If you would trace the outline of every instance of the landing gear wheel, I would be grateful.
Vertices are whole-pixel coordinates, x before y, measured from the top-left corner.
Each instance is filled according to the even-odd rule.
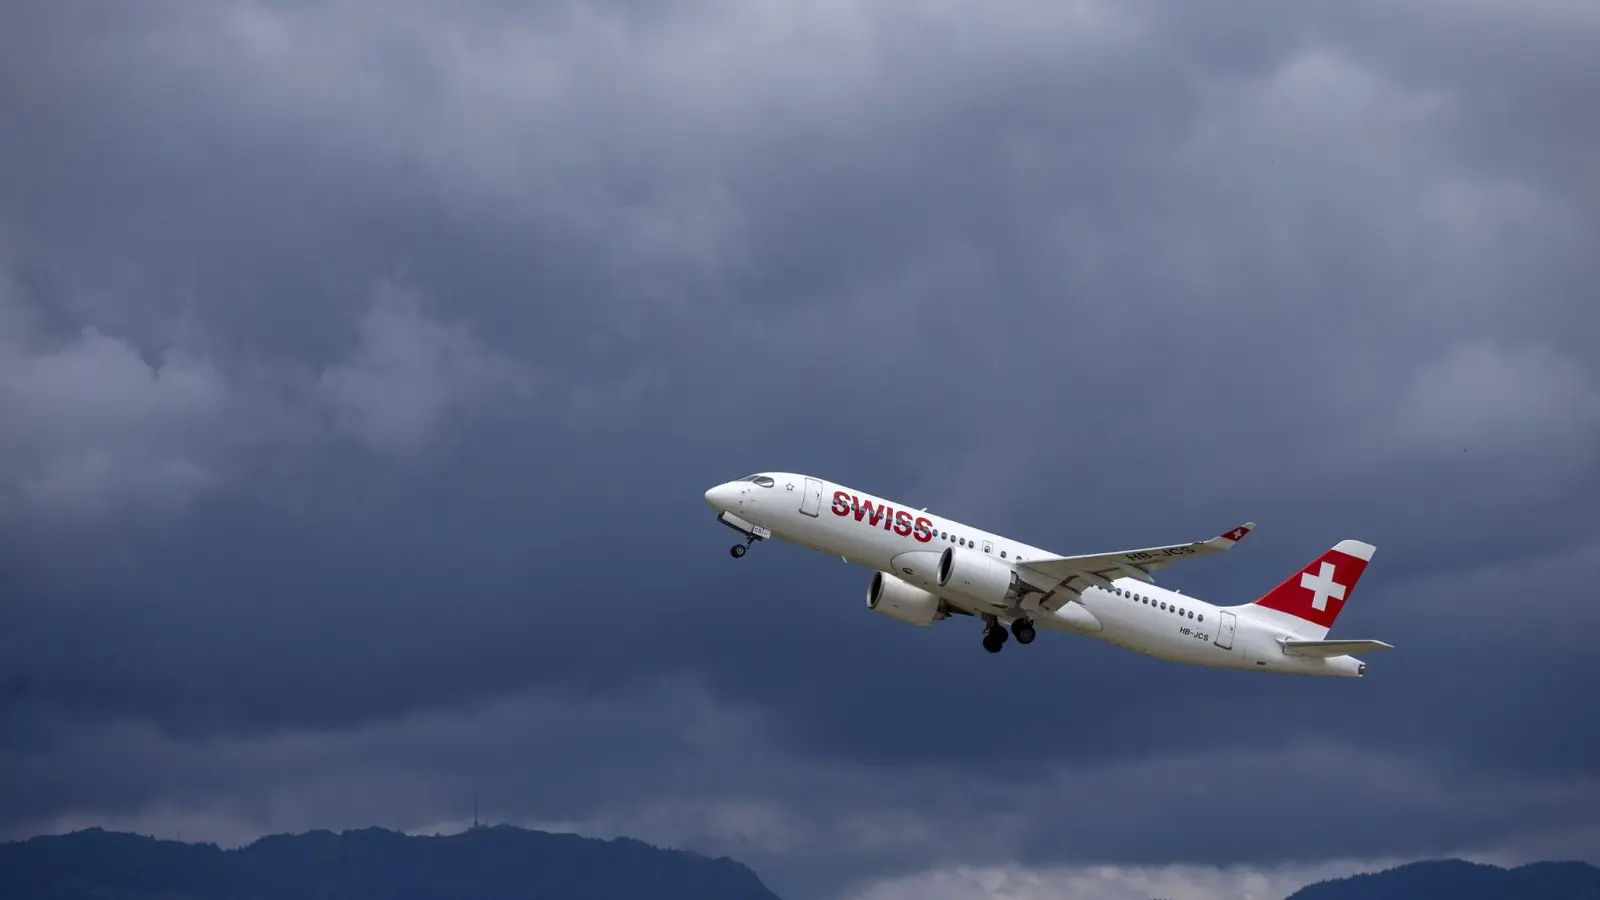
[[[1012,623],[1012,632],[1019,644],[1030,644],[1034,639],[1036,634],[1034,625],[1028,619],[1019,619]]]
[[[744,556],[747,550],[747,545],[737,544],[730,547],[730,553],[732,557],[737,558]]]
[[[991,653],[998,653],[1003,647],[1008,637],[1006,629],[992,616],[986,615],[982,642],[984,649]]]

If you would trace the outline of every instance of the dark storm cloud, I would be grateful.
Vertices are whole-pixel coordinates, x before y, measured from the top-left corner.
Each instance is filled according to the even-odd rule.
[[[1239,4],[1216,16],[1158,5],[512,5],[409,2],[7,7],[0,15],[0,115],[28,126],[0,146],[0,548],[4,827],[14,833],[89,821],[172,823],[235,840],[265,828],[451,822],[469,791],[497,798],[502,818],[631,833],[739,853],[793,894],[951,862],[1276,862],[1514,848],[1531,856],[1594,827],[1594,724],[1582,686],[1600,674],[1581,637],[1597,620],[1583,588],[1600,576],[1600,394],[1593,354],[1597,193],[1589,123],[1562,100],[1595,89],[1596,18],[1582,6]],[[1360,536],[1381,549],[1336,632],[1396,643],[1360,685],[1192,671],[1068,638],[990,658],[960,622],[914,631],[863,611],[864,571],[776,545],[731,564],[699,493],[709,484],[766,467],[813,471],[1069,552],[1203,537],[1249,518],[1263,526],[1228,557],[1166,574],[1165,583],[1223,601],[1251,599],[1336,539]],[[1321,813],[1286,825],[1286,795]]]

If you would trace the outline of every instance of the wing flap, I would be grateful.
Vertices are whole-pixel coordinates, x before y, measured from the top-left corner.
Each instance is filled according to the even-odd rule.
[[[1357,653],[1393,649],[1392,645],[1376,640],[1348,639],[1342,640],[1301,641],[1293,640],[1279,640],[1286,654],[1312,657],[1329,658]]]

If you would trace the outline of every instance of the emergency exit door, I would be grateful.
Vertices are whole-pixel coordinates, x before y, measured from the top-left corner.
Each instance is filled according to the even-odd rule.
[[[815,517],[819,515],[821,502],[822,484],[818,479],[806,478],[800,511],[805,515]]]
[[[1223,649],[1231,649],[1236,629],[1236,615],[1228,612],[1221,612],[1217,636],[1214,642],[1217,646]]]

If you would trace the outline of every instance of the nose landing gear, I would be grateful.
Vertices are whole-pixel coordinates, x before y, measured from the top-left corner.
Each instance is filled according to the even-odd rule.
[[[771,530],[749,522],[728,512],[724,511],[718,515],[718,521],[739,533],[745,539],[742,544],[737,544],[730,548],[730,555],[736,559],[744,556],[755,541],[767,539],[772,535]]]

